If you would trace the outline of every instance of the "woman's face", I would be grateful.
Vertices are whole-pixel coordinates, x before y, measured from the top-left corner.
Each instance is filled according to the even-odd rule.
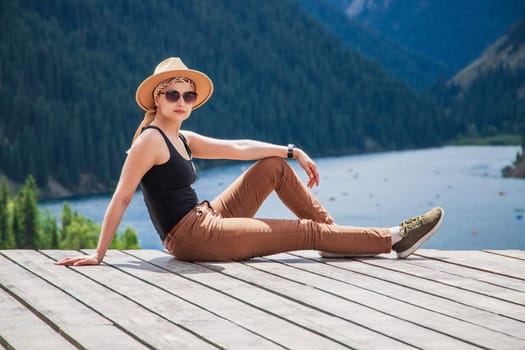
[[[183,82],[174,82],[169,85],[160,91],[156,98],[157,110],[157,114],[161,114],[163,117],[181,122],[187,119],[190,115],[197,95],[191,85]]]

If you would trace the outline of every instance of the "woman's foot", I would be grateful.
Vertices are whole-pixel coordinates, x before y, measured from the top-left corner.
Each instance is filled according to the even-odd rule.
[[[437,232],[442,222],[444,215],[444,210],[441,208],[433,208],[433,209],[422,215],[403,221],[400,225],[401,228],[400,233],[402,239],[391,247],[397,254],[397,258],[405,258],[413,253],[434,234]]]

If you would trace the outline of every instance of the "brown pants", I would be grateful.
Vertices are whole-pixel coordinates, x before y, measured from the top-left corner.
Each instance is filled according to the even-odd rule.
[[[220,261],[243,260],[255,257],[296,250],[313,249],[337,253],[388,253],[391,249],[391,235],[387,229],[342,226],[334,225],[332,218],[311,193],[287,162],[280,158],[267,158],[258,162],[251,167],[220,195],[210,203],[206,201],[198,205],[181,219],[168,234],[164,243],[169,252],[179,260],[200,261]],[[258,219],[253,216],[273,190],[282,201],[299,219]]]

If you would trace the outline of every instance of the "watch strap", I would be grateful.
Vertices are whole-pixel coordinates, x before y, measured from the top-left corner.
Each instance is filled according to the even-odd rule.
[[[295,146],[294,144],[288,144],[288,149],[287,158],[293,158],[294,156],[294,151],[293,153]]]

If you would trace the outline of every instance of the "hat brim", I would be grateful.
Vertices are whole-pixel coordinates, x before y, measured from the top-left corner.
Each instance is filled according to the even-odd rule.
[[[153,89],[162,81],[174,77],[185,77],[191,79],[195,84],[197,98],[192,108],[195,109],[203,105],[211,96],[213,92],[213,84],[210,78],[205,74],[199,71],[188,69],[184,69],[180,70],[171,70],[152,75],[144,80],[137,89],[136,94],[136,102],[143,110],[147,111],[153,109],[155,106],[155,102],[153,96]]]

